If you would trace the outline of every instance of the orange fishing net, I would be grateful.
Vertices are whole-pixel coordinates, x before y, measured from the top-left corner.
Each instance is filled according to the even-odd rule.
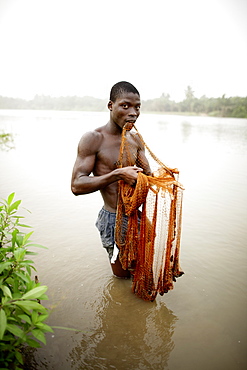
[[[144,172],[151,169],[153,175],[149,176],[139,171],[136,186],[131,186],[123,181],[119,181],[119,193],[115,232],[115,240],[119,250],[119,258],[123,268],[133,270],[133,280],[132,289],[135,294],[145,300],[153,301],[158,293],[162,295],[172,289],[177,277],[183,274],[180,268],[179,261],[182,207],[182,186],[174,176],[178,176],[178,170],[168,168],[152,153],[135,127],[130,131],[123,129],[118,166],[122,167],[135,165],[143,168]],[[147,149],[145,156],[140,148]]]

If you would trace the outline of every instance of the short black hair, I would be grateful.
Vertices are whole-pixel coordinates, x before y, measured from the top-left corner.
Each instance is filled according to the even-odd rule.
[[[124,93],[131,93],[140,95],[137,89],[130,83],[125,81],[122,81],[117,83],[111,88],[110,95],[110,100],[113,102],[115,102],[117,98]]]

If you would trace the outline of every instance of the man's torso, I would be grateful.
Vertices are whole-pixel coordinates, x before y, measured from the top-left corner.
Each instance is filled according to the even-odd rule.
[[[119,164],[119,154],[122,136],[120,135],[113,135],[105,132],[104,128],[99,128],[99,133],[101,134],[101,138],[99,146],[96,154],[96,158],[93,173],[96,176],[100,176],[108,173],[112,171],[117,168]],[[104,205],[106,209],[112,212],[115,212],[117,207],[118,187],[118,182],[115,182],[100,190],[105,204]],[[137,142],[132,134],[128,132],[126,136],[127,142],[132,149],[128,155],[124,154],[123,159],[123,167],[136,165],[136,159],[138,154],[139,146]]]

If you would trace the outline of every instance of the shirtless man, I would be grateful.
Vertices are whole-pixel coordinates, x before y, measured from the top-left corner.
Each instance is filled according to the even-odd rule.
[[[136,183],[138,172],[143,170],[145,174],[150,174],[149,166],[144,153],[144,146],[132,135],[128,135],[128,140],[131,140],[135,148],[137,160],[135,161],[133,156],[133,162],[131,166],[117,168],[122,131],[124,126],[130,131],[140,114],[140,110],[141,104],[139,92],[133,85],[127,82],[119,82],[112,87],[108,107],[110,114],[110,119],[107,124],[83,135],[78,146],[78,153],[73,170],[71,188],[74,195],[78,195],[91,193],[100,190],[104,203],[102,210],[100,211],[96,225],[100,232],[103,246],[105,247],[111,260],[113,254],[114,244],[114,231],[118,198],[118,181],[123,180],[130,185],[134,185]],[[123,269],[118,257],[115,262],[111,264],[114,275],[120,277],[130,277],[130,272]],[[145,168],[138,167],[138,158],[141,159],[140,163],[146,163]]]

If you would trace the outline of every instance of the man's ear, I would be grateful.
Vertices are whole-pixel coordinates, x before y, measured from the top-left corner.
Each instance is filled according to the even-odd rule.
[[[112,102],[113,101],[109,100],[108,104],[108,108],[111,112],[112,108]]]

